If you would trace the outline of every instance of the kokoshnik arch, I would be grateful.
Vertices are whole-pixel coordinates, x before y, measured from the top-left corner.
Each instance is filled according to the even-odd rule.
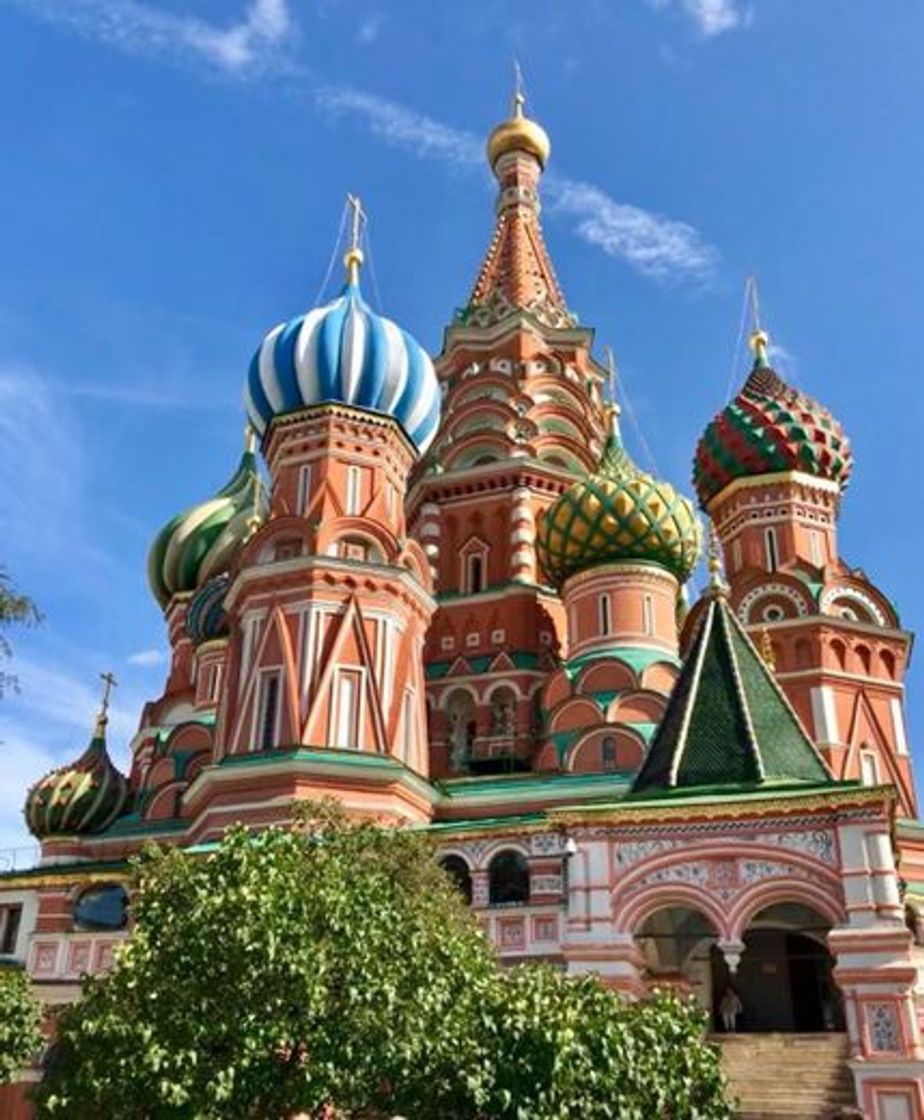
[[[755,331],[753,368],[739,394],[708,424],[695,452],[695,494],[715,533],[707,593],[688,611],[683,588],[701,553],[701,526],[692,500],[635,465],[621,441],[617,401],[604,399],[608,372],[593,356],[593,333],[569,310],[542,237],[539,186],[551,144],[517,95],[512,115],[490,133],[487,156],[499,187],[494,231],[467,303],[454,317],[434,361],[405,329],[372,310],[361,293],[362,239],[353,237],[340,296],[274,327],[258,346],[245,381],[248,444],[228,484],[163,527],[149,552],[149,583],[164,616],[173,658],[162,694],[144,706],[127,776],[108,757],[105,705],[85,753],[29,789],[25,815],[42,848],[38,867],[0,875],[0,954],[24,965],[49,1004],[74,999],[82,974],[105,969],[126,929],[125,861],[149,838],[189,848],[214,843],[232,821],[259,827],[288,821],[293,799],[334,795],[353,813],[430,828],[503,959],[544,958],[573,973],[595,972],[633,999],[667,982],[716,1007],[729,983],[743,995],[742,1030],[844,1033],[859,1104],[878,1120],[924,1119],[922,1073],[924,851],[903,714],[903,681],[912,644],[887,596],[838,555],[837,520],[852,461],[848,440],[833,415],[770,368],[766,334]],[[29,1115],[14,1087],[6,1115]]]

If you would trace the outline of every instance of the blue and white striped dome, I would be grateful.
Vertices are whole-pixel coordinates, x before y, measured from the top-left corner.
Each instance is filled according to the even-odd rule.
[[[417,341],[392,321],[374,313],[364,301],[357,280],[350,279],[337,300],[277,326],[268,333],[251,362],[244,395],[246,411],[254,428],[262,437],[275,417],[325,402],[336,402],[394,417],[422,455],[433,440],[439,422],[440,390],[431,359]]]

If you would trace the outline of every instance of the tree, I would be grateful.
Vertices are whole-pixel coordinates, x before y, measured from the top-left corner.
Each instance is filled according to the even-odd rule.
[[[38,1053],[44,1041],[41,1031],[42,1015],[41,1004],[32,996],[28,976],[18,968],[5,968],[0,971],[0,1085],[9,1083],[14,1080],[18,1071],[29,1063]]]
[[[103,1115],[131,1118],[288,1118],[297,1113],[315,1117],[383,1118],[399,1114],[415,1120],[558,1120],[567,1116],[725,1119],[728,1115],[714,1053],[702,1040],[697,1017],[674,1000],[633,1010],[590,978],[573,984],[550,969],[499,970],[492,949],[449,878],[435,864],[430,843],[418,833],[347,822],[337,808],[314,805],[300,831],[232,829],[214,851],[200,857],[150,849],[136,862],[135,928],[109,975],[88,980],[83,998],[61,1015],[57,1058],[37,1093],[39,1116],[76,1120]],[[646,1077],[661,1079],[663,1091],[642,1084]],[[663,1111],[644,1111],[651,1101],[666,1102]],[[625,1067],[634,1059],[642,1063],[639,1075]],[[696,1056],[674,1052],[690,1045]]]
[[[8,573],[0,566],[0,659],[8,659],[12,654],[11,646],[3,631],[13,624],[31,625],[39,621],[41,616],[34,602],[27,596],[17,591]],[[0,671],[0,697],[5,689],[16,686],[16,679],[14,675]]]

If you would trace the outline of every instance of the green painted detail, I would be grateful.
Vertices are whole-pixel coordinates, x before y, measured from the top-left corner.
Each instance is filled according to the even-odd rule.
[[[425,666],[425,675],[428,680],[440,679],[448,674],[454,660],[455,659],[442,661],[428,662]]]
[[[660,662],[677,668],[681,665],[680,659],[667,653],[646,648],[621,646],[596,650],[567,661],[563,666],[570,680],[574,680],[580,671],[589,664],[602,659],[611,660],[615,659],[623,662],[637,675],[653,664]]]
[[[210,578],[228,570],[234,556],[252,530],[254,517],[261,522],[266,516],[268,502],[258,471],[255,451],[245,450],[232,478],[210,499],[178,514],[163,527],[152,544],[148,558],[148,575],[150,587],[161,607],[165,607],[174,594],[193,592]]]
[[[631,722],[626,721],[624,725],[634,731],[644,740],[646,744],[650,743],[659,725],[654,722],[641,722],[643,721]]]
[[[425,667],[425,675],[428,680],[441,679],[449,675],[451,668],[460,658],[465,661],[473,673],[483,673],[487,671],[499,653],[503,652],[509,658],[515,669],[527,671],[537,671],[540,667],[540,656],[532,651],[514,651],[498,650],[497,653],[472,657],[460,654],[450,659],[429,662]]]
[[[710,595],[692,645],[633,788],[633,795],[700,787],[756,787],[768,783],[836,784],[833,778],[762,658],[731,611],[724,594],[717,590]]]
[[[585,696],[593,699],[601,711],[601,716],[606,710],[616,697],[620,695],[620,690],[602,690],[587,692]]]

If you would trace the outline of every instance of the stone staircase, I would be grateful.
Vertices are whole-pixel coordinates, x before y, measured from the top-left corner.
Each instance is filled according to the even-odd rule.
[[[738,1120],[827,1120],[838,1115],[840,1110],[856,1109],[856,1104],[852,1074],[847,1064],[849,1045],[845,1034],[742,1033],[730,1035],[716,1034],[713,1039],[720,1044],[732,1095],[739,1100]],[[850,1117],[850,1110],[842,1114]]]

